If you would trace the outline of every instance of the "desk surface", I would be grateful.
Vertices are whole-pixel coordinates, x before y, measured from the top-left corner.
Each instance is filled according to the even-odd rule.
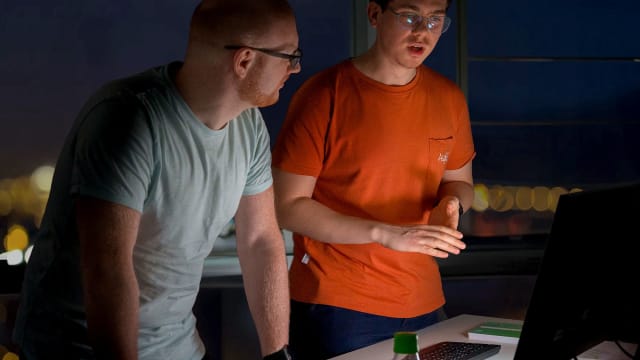
[[[443,341],[452,341],[475,342],[468,339],[465,332],[485,321],[497,321],[519,323],[520,325],[523,321],[491,317],[463,314],[438,323],[419,331],[418,334],[419,347],[422,348]],[[393,339],[389,339],[373,345],[333,358],[332,360],[388,360],[392,358]],[[500,343],[501,349],[499,353],[490,358],[493,360],[512,360],[515,354],[516,345]]]
[[[467,331],[485,321],[496,321],[522,324],[523,321],[492,317],[463,314],[438,323],[417,332],[420,349],[442,341],[478,342],[467,339]],[[332,360],[388,360],[392,358],[393,338],[378,343],[331,359]],[[578,360],[617,360],[628,359],[613,342],[606,341],[578,356]],[[500,352],[489,359],[493,360],[513,360],[517,345],[495,342],[501,345]],[[620,343],[628,352],[632,353],[636,352],[637,344]]]

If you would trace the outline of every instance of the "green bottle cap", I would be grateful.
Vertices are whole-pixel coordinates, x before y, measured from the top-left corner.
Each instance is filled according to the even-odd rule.
[[[396,332],[394,335],[394,353],[405,354],[414,354],[419,351],[418,346],[418,335],[414,332]]]

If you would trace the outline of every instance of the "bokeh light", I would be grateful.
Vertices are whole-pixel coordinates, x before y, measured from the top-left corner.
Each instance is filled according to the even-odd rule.
[[[515,199],[515,203],[518,210],[526,211],[532,208],[533,204],[533,193],[531,188],[527,187],[518,187],[516,191]]]
[[[555,212],[560,195],[572,192],[584,191],[579,188],[575,188],[568,190],[562,187],[553,187],[537,186],[533,187],[521,186],[513,186],[474,184],[474,201],[471,209],[477,212],[494,211],[502,213],[510,211],[525,211],[548,212]]]
[[[16,354],[12,352],[7,352],[2,358],[2,360],[19,360],[19,356]]]
[[[548,194],[547,202],[548,202],[547,206],[551,211],[555,212],[558,202],[560,196],[565,194],[569,192],[565,188],[561,187],[554,187],[552,188],[551,188]]]
[[[549,188],[541,186],[537,186],[532,189],[533,197],[533,208],[537,211],[542,212],[548,210],[548,204]]]
[[[54,167],[50,166],[41,166],[34,171],[31,176],[31,181],[32,185],[36,191],[38,191],[46,193],[50,192],[54,171]]]
[[[500,212],[504,212],[512,210],[515,202],[514,197],[514,193],[510,187],[506,187],[498,185],[490,188],[489,191],[489,204],[490,208],[496,211]]]
[[[474,184],[474,200],[472,205],[472,209],[478,212],[485,211],[489,206],[489,191],[486,185],[482,184]]]
[[[16,250],[22,250],[26,249],[29,244],[29,236],[26,229],[20,225],[14,225],[10,227],[8,232],[4,239],[4,247],[7,251]]]

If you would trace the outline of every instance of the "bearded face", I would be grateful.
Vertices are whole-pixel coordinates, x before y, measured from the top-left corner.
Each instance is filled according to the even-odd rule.
[[[264,107],[272,105],[277,102],[279,95],[279,84],[266,73],[265,68],[265,59],[261,56],[256,57],[254,65],[249,70],[246,76],[240,84],[239,88],[240,98],[252,104],[257,107]]]

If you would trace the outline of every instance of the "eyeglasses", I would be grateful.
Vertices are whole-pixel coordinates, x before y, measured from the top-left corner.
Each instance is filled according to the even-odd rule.
[[[446,32],[450,25],[451,21],[449,17],[442,15],[437,15],[426,17],[421,16],[415,13],[407,12],[399,13],[390,8],[388,8],[396,17],[397,22],[404,27],[416,30],[423,23],[427,30],[440,34]]]
[[[300,64],[301,58],[303,54],[301,49],[296,49],[293,54],[288,54],[269,49],[253,47],[249,46],[241,45],[225,45],[224,48],[231,50],[237,50],[242,48],[246,48],[261,52],[268,55],[280,58],[288,59],[291,67],[294,68]]]

